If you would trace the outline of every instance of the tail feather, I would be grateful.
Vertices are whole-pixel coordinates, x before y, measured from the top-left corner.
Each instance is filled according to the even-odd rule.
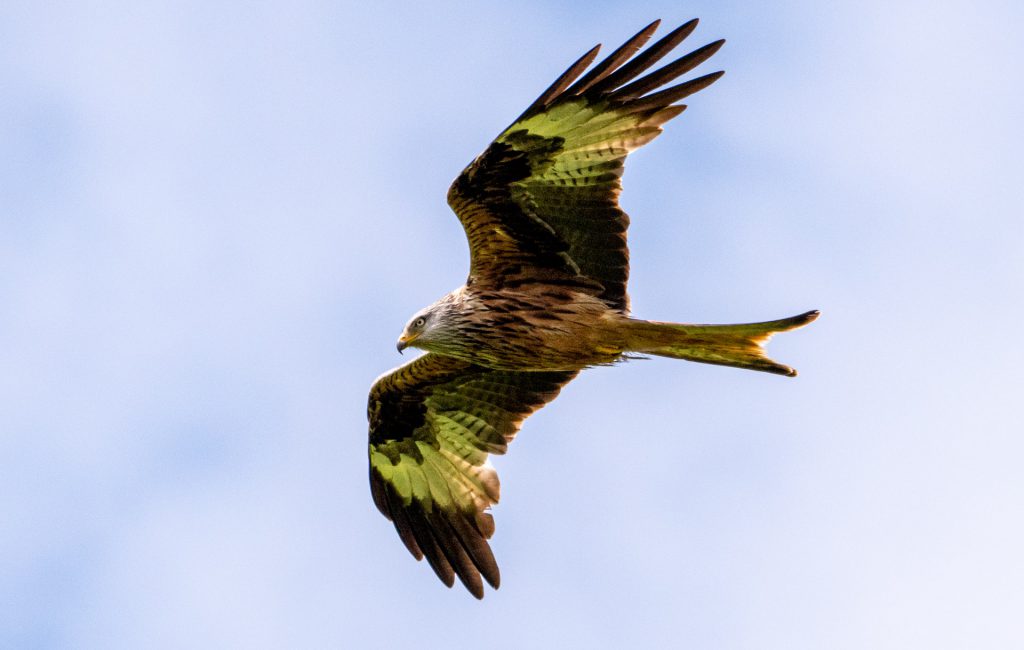
[[[705,363],[737,367],[795,377],[797,370],[769,359],[763,347],[774,333],[787,331],[801,327],[815,320],[820,315],[816,309],[793,317],[772,321],[745,324],[725,325],[692,325],[633,320],[634,325],[630,329],[630,351]]]

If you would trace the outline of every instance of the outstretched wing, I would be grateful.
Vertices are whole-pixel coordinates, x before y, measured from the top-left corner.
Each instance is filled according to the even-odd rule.
[[[496,473],[486,461],[489,453],[503,454],[525,417],[552,400],[577,372],[517,372],[492,370],[431,352],[380,377],[371,388],[368,405],[370,484],[375,505],[392,522],[409,551],[418,559],[425,557],[439,578],[451,588],[456,574],[473,596],[483,598],[481,575],[496,589],[499,583],[499,571],[487,541],[495,530],[492,517],[486,510],[499,499],[499,481]]]
[[[725,42],[720,40],[700,48],[647,75],[639,77],[689,35],[698,24],[694,18],[634,57],[656,30],[659,20],[647,26],[581,78],[580,74],[596,59],[598,45],[571,66],[452,183],[447,199],[466,230],[471,252],[471,268],[468,282],[499,288],[538,282],[573,284],[598,295],[615,308],[628,309],[626,285],[628,275],[627,216],[619,207],[620,179],[627,154],[658,136],[662,125],[686,109],[674,103],[712,83],[724,73],[716,72],[652,93],[711,57]]]

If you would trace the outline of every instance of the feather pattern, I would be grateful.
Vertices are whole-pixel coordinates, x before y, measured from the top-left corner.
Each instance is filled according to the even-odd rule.
[[[583,72],[596,56],[596,47],[574,63],[452,183],[447,199],[466,230],[471,252],[471,269],[467,285],[477,284],[499,289],[511,284],[558,281],[599,297],[612,307],[627,312],[628,252],[626,234],[629,220],[618,204],[624,160],[629,152],[643,145],[661,133],[661,125],[684,110],[672,103],[707,86],[721,76],[721,71],[648,95],[699,65],[721,48],[722,40],[700,48],[647,75],[640,76],[686,38],[696,28],[696,18],[677,28],[645,51],[637,53],[658,27],[658,20],[648,25],[587,73]]]
[[[498,474],[486,463],[488,454],[503,454],[525,417],[554,398],[577,372],[523,372],[491,370],[446,356],[427,354],[378,378],[371,389],[368,406],[370,476],[371,492],[378,510],[392,521],[407,550],[418,559],[425,558],[438,577],[450,588],[456,576],[475,597],[483,598],[483,579],[496,589],[501,578],[487,540],[494,532],[493,520],[487,509],[499,500]]]

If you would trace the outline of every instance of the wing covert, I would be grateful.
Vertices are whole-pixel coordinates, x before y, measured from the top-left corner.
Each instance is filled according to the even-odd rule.
[[[637,55],[657,28],[659,20],[646,27],[584,75],[597,54],[596,47],[573,64],[453,182],[447,197],[467,233],[472,258],[468,284],[480,283],[501,289],[534,282],[571,284],[600,296],[615,308],[627,310],[628,249],[625,235],[630,220],[618,205],[624,161],[628,153],[657,137],[663,124],[686,109],[675,102],[710,85],[724,73],[718,72],[658,90],[712,56],[725,41],[710,43],[642,77],[696,28],[697,19],[685,23]]]
[[[576,372],[517,372],[492,370],[430,352],[380,377],[371,388],[368,405],[370,478],[371,491],[377,508],[392,522],[406,547],[417,560],[425,557],[436,574],[450,588],[456,575],[475,597],[483,598],[482,578],[497,589],[500,579],[498,568],[487,541],[494,532],[493,518],[486,510],[500,499],[497,473],[487,463],[488,454],[503,454],[524,418],[553,399]]]

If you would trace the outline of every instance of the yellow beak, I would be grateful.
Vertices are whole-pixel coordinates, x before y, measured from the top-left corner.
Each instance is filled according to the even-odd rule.
[[[411,335],[403,334],[398,340],[397,345],[397,349],[400,354],[416,339],[416,335]]]

